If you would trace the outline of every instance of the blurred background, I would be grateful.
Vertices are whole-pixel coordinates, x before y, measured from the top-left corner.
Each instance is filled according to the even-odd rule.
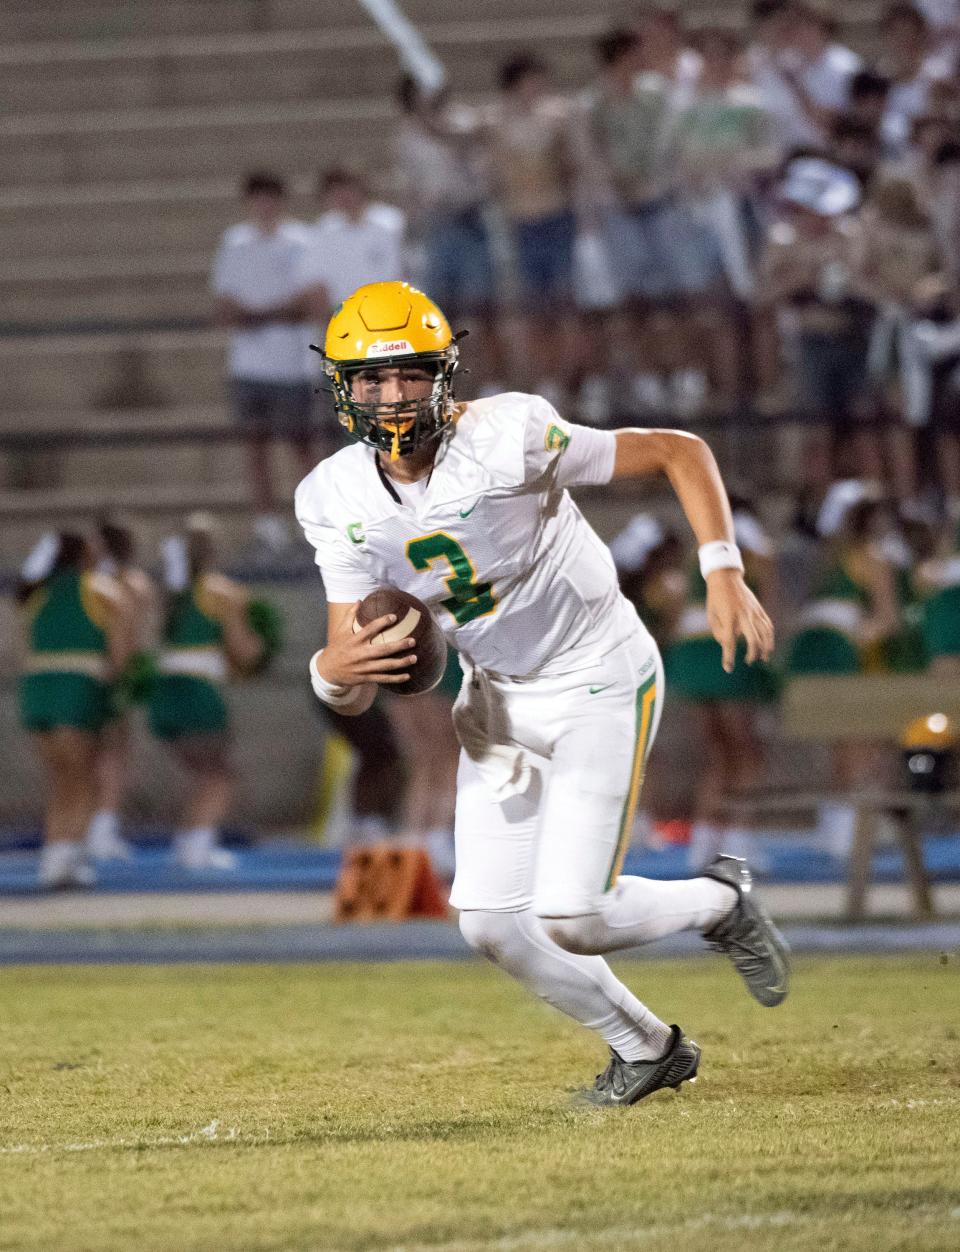
[[[359,283],[401,277],[422,286],[465,331],[459,397],[534,389],[574,422],[685,427],[709,439],[729,484],[750,579],[776,620],[780,645],[774,665],[724,676],[707,633],[692,539],[665,484],[581,492],[582,508],[613,549],[624,586],[666,653],[669,694],[626,869],[665,878],[697,869],[719,847],[748,855],[794,916],[901,916],[960,911],[956,754],[960,688],[960,8],[953,0],[830,6],[770,0],[611,6],[566,0],[478,0],[467,9],[430,0],[168,0],[8,0],[0,17],[0,448],[1,702],[0,915],[26,928],[87,920],[311,921],[329,916],[343,848],[393,838],[428,851],[440,880],[451,873],[454,660],[439,692],[412,702],[384,697],[367,718],[337,720],[312,699],[304,667],[322,640],[322,585],[291,513],[295,482],[342,441],[309,350],[338,302]]]

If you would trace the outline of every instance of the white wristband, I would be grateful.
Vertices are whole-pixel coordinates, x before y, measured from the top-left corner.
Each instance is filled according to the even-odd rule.
[[[321,648],[311,659],[309,665],[310,679],[313,690],[318,699],[333,709],[347,710],[360,702],[365,695],[369,684],[346,686],[334,684],[325,679],[319,672],[316,664],[323,651]]]
[[[744,562],[739,548],[735,543],[723,540],[717,540],[706,543],[699,547],[698,552],[700,571],[705,580],[710,573],[720,569],[734,569],[742,572],[744,568]]]

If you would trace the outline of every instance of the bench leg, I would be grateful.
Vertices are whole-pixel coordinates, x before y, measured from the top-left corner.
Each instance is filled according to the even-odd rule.
[[[912,813],[898,815],[896,819],[897,834],[903,855],[908,879],[913,896],[915,916],[919,919],[930,919],[934,914],[930,884],[923,860],[922,843],[917,816]]]
[[[872,857],[875,839],[877,815],[873,809],[858,806],[853,840],[848,865],[847,892],[847,917],[851,920],[861,920],[865,914],[866,895],[872,868]]]

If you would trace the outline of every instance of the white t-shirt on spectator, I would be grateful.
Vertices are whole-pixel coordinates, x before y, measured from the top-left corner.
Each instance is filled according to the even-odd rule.
[[[842,44],[830,44],[813,63],[790,64],[791,53],[786,53],[784,62],[763,46],[755,45],[749,52],[751,79],[761,98],[761,102],[772,118],[775,140],[784,152],[796,147],[820,146],[828,139],[827,133],[805,111],[786,70],[791,69],[796,74],[805,93],[816,106],[839,111],[848,104],[850,80],[863,64],[859,56]]]
[[[824,135],[814,121],[807,116],[797,95],[777,60],[768,49],[760,45],[756,45],[749,50],[748,57],[751,81],[759,94],[762,107],[770,114],[774,142],[783,153],[797,147],[814,147],[823,144]]]
[[[400,280],[406,277],[403,256],[404,215],[398,208],[384,204],[370,204],[357,222],[337,210],[322,214],[310,231],[309,245],[301,261],[298,272],[298,287],[300,291],[319,284],[325,288],[334,308],[359,286],[374,282]]]
[[[254,311],[285,304],[299,292],[298,273],[309,242],[309,229],[300,222],[285,221],[271,234],[264,234],[251,223],[242,223],[226,230],[212,266],[211,289],[216,296],[229,298]],[[288,323],[274,323],[251,329],[237,330],[231,336],[229,355],[229,373],[232,378],[277,382],[297,382],[311,379],[313,371],[308,345],[312,337],[308,326]]]
[[[816,104],[828,109],[841,110],[848,105],[851,78],[862,68],[862,60],[857,54],[842,44],[830,44],[818,59],[801,70],[801,80],[807,93]]]
[[[928,57],[919,73],[911,80],[894,83],[888,95],[886,109],[881,125],[881,133],[888,155],[895,157],[903,155],[909,146],[913,122],[928,111],[932,84],[950,76],[950,57],[941,53]]]
[[[429,228],[431,218],[443,215],[464,213],[481,205],[489,193],[489,189],[479,144],[471,143],[466,136],[460,137],[435,132],[415,119],[402,118],[396,132],[394,147],[398,188],[406,205],[412,204],[422,217],[418,224],[420,229]]]

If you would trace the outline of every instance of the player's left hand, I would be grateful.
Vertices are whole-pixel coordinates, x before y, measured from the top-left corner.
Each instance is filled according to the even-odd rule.
[[[729,674],[733,669],[738,638],[742,637],[747,644],[746,661],[751,664],[759,659],[769,660],[774,648],[774,630],[772,622],[754,595],[747,586],[740,571],[732,569],[719,569],[707,576],[707,614],[713,636],[721,644],[723,669]]]

